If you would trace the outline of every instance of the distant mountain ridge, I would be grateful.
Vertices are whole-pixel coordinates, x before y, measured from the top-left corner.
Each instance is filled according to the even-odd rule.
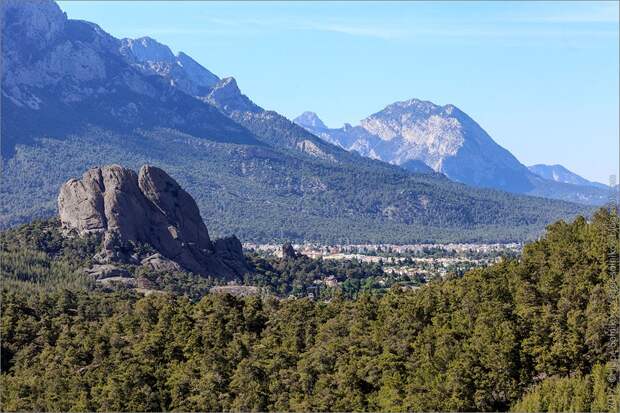
[[[415,99],[389,104],[382,110],[363,119],[358,126],[345,125],[341,128],[329,129],[314,112],[305,112],[293,121],[326,141],[369,158],[378,159],[397,165],[405,165],[412,161],[422,162],[437,172],[443,173],[452,180],[479,187],[493,188],[512,192],[560,199],[589,204],[603,204],[607,195],[603,188],[590,186],[584,187],[580,183],[551,180],[533,173],[507,150],[496,143],[480,125],[454,105],[439,106],[431,102]]]
[[[135,65],[148,73],[158,74],[170,81],[172,85],[191,95],[199,95],[207,92],[220,81],[218,77],[206,69],[185,53],[179,52],[177,56],[173,54],[170,48],[149,37],[143,37],[136,39],[125,38],[121,40],[120,51],[124,56],[136,60]]]
[[[149,37],[143,37],[136,39],[122,39],[120,51],[133,66],[146,74],[158,75],[171,85],[196,98],[217,108],[224,114],[253,133],[260,140],[272,145],[283,145],[291,149],[299,150],[313,156],[333,160],[340,157],[350,157],[345,152],[325,144],[324,142],[289,120],[275,112],[266,110],[256,104],[241,92],[234,77],[226,77],[221,79],[182,52],[175,56],[168,47]]]
[[[172,127],[190,134],[230,143],[259,143],[254,135],[212,106],[203,104],[168,82],[156,76],[146,76],[135,66],[135,61],[123,53],[123,43],[105,32],[94,23],[68,19],[55,3],[48,1],[29,1],[7,0],[1,3],[3,21],[2,25],[2,156],[11,156],[17,143],[30,143],[35,137],[46,135],[78,133],[84,125],[95,125],[120,131],[138,128]]]
[[[609,186],[596,182],[590,181],[569,170],[563,166],[558,164],[554,165],[537,164],[527,167],[531,172],[546,179],[558,182],[576,185],[589,186],[608,190]]]
[[[349,150],[353,149],[363,155],[399,165],[411,160],[421,161],[436,171],[443,173],[451,179],[471,185],[483,187],[490,187],[513,192],[527,192],[533,187],[527,178],[527,169],[506,150],[495,143],[482,128],[456,107],[448,105],[442,107],[426,101],[413,99],[406,101],[393,103],[382,110],[362,120],[359,126],[346,125],[335,133],[328,130],[317,131],[321,137],[330,135],[333,143],[337,143]],[[343,135],[350,139],[343,139]]]

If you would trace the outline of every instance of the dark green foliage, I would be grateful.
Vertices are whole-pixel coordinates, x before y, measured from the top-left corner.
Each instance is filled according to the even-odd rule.
[[[384,295],[361,294],[354,300],[311,301],[306,299],[278,300],[210,294],[195,304],[183,297],[165,294],[142,297],[132,293],[71,292],[66,289],[38,295],[2,288],[2,410],[211,411],[229,410],[242,411],[495,411],[513,408],[520,411],[569,410],[617,411],[617,406],[604,400],[618,400],[617,383],[613,382],[616,351],[612,335],[620,313],[617,294],[619,280],[610,276],[611,252],[618,251],[617,216],[600,210],[589,223],[582,219],[550,226],[546,237],[527,246],[521,258],[506,260],[487,268],[470,271],[461,278],[435,282],[414,291],[395,289]]]
[[[302,255],[294,259],[274,259],[268,260],[250,253],[247,257],[254,269],[254,273],[248,274],[245,281],[247,284],[267,287],[275,294],[286,297],[290,295],[299,296],[304,296],[311,293],[318,297],[328,298],[336,294],[343,293],[345,298],[353,298],[364,289],[369,291],[373,289],[372,278],[385,275],[381,265],[364,263],[356,260],[332,260],[312,259],[306,256]],[[331,276],[338,282],[343,282],[342,288],[332,289],[316,283]]]
[[[84,270],[93,266],[93,256],[101,249],[101,240],[95,236],[83,238],[63,235],[58,218],[34,222],[0,233],[0,280],[14,289],[26,289],[30,291],[48,291],[68,288],[82,290],[121,288],[119,283],[103,287],[85,274]],[[330,297],[340,292],[340,288],[331,289],[321,288],[313,282],[331,276],[343,283],[344,297],[352,298],[361,291],[375,289],[372,278],[385,275],[380,265],[354,261],[326,261],[300,256],[293,260],[287,260],[271,258],[267,260],[253,253],[246,255],[252,271],[237,282],[266,288],[271,294],[281,296],[304,296],[311,292],[317,296]],[[185,296],[196,302],[206,294],[212,286],[225,284],[226,280],[203,276],[183,271],[165,272],[153,272],[139,265],[118,264],[131,273],[141,291],[156,290]],[[125,256],[136,253],[140,256],[147,256],[156,252],[149,244],[135,245],[131,243],[126,246]]]
[[[585,375],[578,373],[572,376],[566,376],[562,377],[554,376],[545,379],[524,395],[520,401],[510,409],[516,412],[561,412],[565,411],[578,412],[590,411],[595,412],[616,412],[620,410],[620,391],[613,392],[613,382],[608,379],[613,376],[613,364],[609,363],[605,366],[597,364],[593,367],[591,374]]]
[[[146,163],[161,167],[173,176],[196,200],[209,230],[216,236],[235,234],[243,241],[315,241],[325,243],[384,242],[405,243],[424,241],[501,241],[522,240],[538,236],[547,224],[561,218],[569,218],[579,213],[590,214],[590,208],[562,202],[467,187],[435,175],[412,175],[397,167],[351,155],[332,161],[310,156],[293,150],[263,146],[226,144],[198,138],[169,129],[139,130],[125,134],[91,128],[77,136],[66,136],[59,139],[41,138],[33,145],[18,145],[14,156],[4,160],[0,210],[0,226],[8,226],[56,214],[58,189],[67,179],[81,176],[88,167],[116,163],[135,169]]]
[[[178,272],[152,272],[148,271],[143,268],[139,268],[135,271],[134,275],[139,281],[143,288],[150,290],[155,290],[168,292],[177,295],[183,295],[194,301],[198,300],[208,293],[210,288],[223,283],[223,281],[216,279],[182,271]]]
[[[10,284],[30,289],[40,287],[45,289],[84,288],[89,288],[93,284],[84,273],[83,269],[87,268],[100,243],[96,238],[92,237],[75,238],[65,237],[60,233],[58,219],[43,220],[8,231],[0,232],[0,280],[6,284]]]
[[[6,288],[38,292],[69,289],[74,290],[85,290],[102,289],[102,285],[97,285],[92,277],[87,276],[84,270],[91,267],[93,263],[93,256],[101,249],[101,240],[95,236],[85,237],[72,237],[61,234],[59,218],[38,221],[9,230],[0,233],[0,280]],[[132,273],[140,288],[147,290],[160,290],[186,296],[197,301],[208,292],[209,288],[224,281],[201,276],[186,272],[150,272],[141,267],[122,265]],[[137,253],[143,255],[151,255],[154,251],[150,245],[136,245],[130,244],[128,254]]]

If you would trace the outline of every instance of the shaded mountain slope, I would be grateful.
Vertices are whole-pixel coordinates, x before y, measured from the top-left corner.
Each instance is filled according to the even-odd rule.
[[[349,154],[336,146],[324,144],[325,142],[276,112],[263,109],[242,93],[233,77],[220,79],[181,51],[176,57],[167,46],[147,37],[136,39],[122,39],[121,53],[128,58],[131,65],[143,73],[159,76],[172,86],[217,108],[224,114],[253,133],[260,140],[275,147],[297,150],[324,159],[346,161],[352,160]]]
[[[156,76],[145,76],[133,67],[119,51],[121,43],[92,23],[67,19],[54,2],[27,2],[9,0],[2,3],[3,22],[2,35],[2,155],[9,156],[17,143],[31,143],[33,138],[39,136],[78,133],[84,125],[90,124],[113,130],[122,131],[138,128],[171,127],[193,135],[216,141],[240,143],[257,143],[255,137],[244,128],[221,114],[218,110],[191,97]]]

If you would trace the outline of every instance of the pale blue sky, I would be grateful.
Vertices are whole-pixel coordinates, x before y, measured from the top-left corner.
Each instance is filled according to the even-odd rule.
[[[170,46],[174,52],[184,51],[219,76],[234,76],[243,92],[260,105],[292,118],[305,110],[315,111],[331,127],[340,127],[345,121],[353,124],[393,102],[415,97],[441,104],[453,103],[474,118],[500,144],[508,149],[524,163],[559,163],[587,178],[607,183],[609,174],[617,173],[619,145],[619,43],[618,2],[513,2],[421,2],[391,3],[354,2],[260,3],[168,2],[97,2],[61,1],[60,5],[69,17],[93,21],[116,37],[137,37],[148,35]]]

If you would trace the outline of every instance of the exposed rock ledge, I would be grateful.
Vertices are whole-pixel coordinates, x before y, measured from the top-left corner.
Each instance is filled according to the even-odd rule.
[[[62,186],[58,199],[59,216],[64,230],[82,235],[95,233],[103,235],[103,250],[100,255],[103,262],[136,262],[140,257],[132,256],[127,252],[129,243],[151,245],[162,257],[153,262],[153,256],[149,263],[151,267],[161,266],[165,263],[164,258],[172,261],[185,269],[199,274],[226,277],[240,276],[249,269],[243,255],[240,241],[235,236],[212,242],[195,201],[177,182],[161,169],[146,165],[141,168],[138,174],[134,171],[118,165],[89,169],[81,179],[71,179]]]

